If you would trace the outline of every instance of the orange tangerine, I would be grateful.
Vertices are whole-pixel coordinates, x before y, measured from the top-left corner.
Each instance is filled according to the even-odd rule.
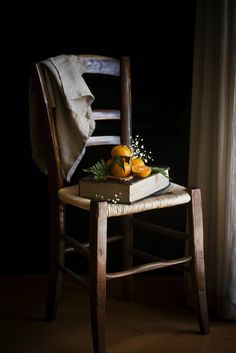
[[[144,178],[150,175],[151,173],[151,168],[147,166],[143,165],[135,165],[132,167],[132,171],[135,176]]]
[[[113,147],[111,151],[112,158],[116,157],[117,156],[127,157],[131,157],[132,154],[130,148],[128,146],[124,145],[117,145]]]
[[[130,160],[131,164],[131,166],[140,165],[145,165],[145,162],[140,158],[134,158]]]
[[[108,168],[111,168],[113,162],[116,163],[121,163],[119,164],[126,162],[126,157],[122,157],[118,158],[120,157],[116,157],[113,159],[114,158],[107,160],[106,164]]]
[[[128,162],[123,162],[123,168],[119,163],[115,162],[113,166],[111,168],[111,173],[113,176],[120,177],[126,177],[130,176],[131,172],[132,172],[131,167]]]

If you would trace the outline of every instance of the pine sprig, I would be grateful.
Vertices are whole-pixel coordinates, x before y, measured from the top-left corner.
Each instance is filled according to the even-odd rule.
[[[95,164],[87,169],[83,169],[83,171],[90,173],[92,173],[94,176],[94,180],[97,181],[105,180],[106,178],[109,174],[109,169],[106,164],[106,163],[102,158],[101,161],[96,162]]]

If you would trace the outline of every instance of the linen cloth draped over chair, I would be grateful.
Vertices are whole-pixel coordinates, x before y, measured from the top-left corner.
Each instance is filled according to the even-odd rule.
[[[172,183],[168,192],[158,196],[151,196],[130,205],[124,204],[116,204],[83,198],[79,196],[78,185],[70,186],[65,186],[63,177],[58,135],[55,125],[56,118],[49,92],[45,67],[42,63],[37,63],[33,72],[32,87],[40,105],[43,122],[44,133],[47,137],[47,164],[51,211],[51,261],[48,294],[46,310],[46,321],[54,320],[56,316],[62,273],[66,273],[84,286],[88,287],[90,291],[91,319],[94,353],[106,353],[105,330],[106,280],[124,277],[124,297],[128,300],[130,291],[130,275],[169,266],[176,266],[180,269],[190,271],[196,300],[196,308],[201,333],[205,334],[209,332],[209,327],[205,285],[201,193],[199,189],[191,189]],[[120,76],[121,96],[120,110],[98,110],[92,112],[94,120],[101,120],[105,124],[107,120],[120,122],[120,136],[94,136],[89,137],[86,144],[87,148],[100,145],[130,144],[131,128],[131,91],[130,62],[129,57],[114,58],[88,55],[77,56],[84,66],[84,72]],[[165,236],[172,236],[189,242],[189,254],[180,258],[167,260],[133,247],[133,224],[149,231],[156,231]],[[163,227],[143,221],[132,215],[156,209],[176,206],[186,204],[189,217],[189,229],[186,233]],[[65,233],[66,216],[65,209],[66,205],[89,211],[89,243],[82,243]],[[67,246],[72,247],[80,253],[89,259],[89,281],[65,266],[64,258],[68,253]],[[107,261],[108,242],[123,241],[123,270],[111,273],[107,272],[106,260]],[[108,217],[121,217],[123,234],[107,237]],[[148,262],[137,266],[133,265],[133,255],[138,256]],[[148,236],[148,231],[145,235],[146,240]]]
[[[55,113],[55,126],[60,152],[63,175],[69,182],[85,152],[85,145],[95,128],[95,121],[92,115],[91,104],[94,98],[82,76],[85,69],[82,61],[77,57],[73,55],[61,55],[46,60],[40,63],[44,68],[47,87],[50,98],[51,105]],[[47,150],[46,144],[42,143],[44,132],[39,113],[38,101],[34,94],[34,91],[30,89],[29,105],[30,123],[30,128],[32,147],[32,155],[35,162],[41,171],[45,172],[47,168],[46,163]]]

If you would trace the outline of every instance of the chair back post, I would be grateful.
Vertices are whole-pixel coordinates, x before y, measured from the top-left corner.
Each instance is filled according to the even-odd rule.
[[[130,60],[128,56],[125,56],[121,57],[120,71],[121,81],[121,143],[124,144],[130,145],[131,143],[132,127],[131,118],[132,120],[131,103],[131,83],[130,64]]]
[[[44,103],[42,106],[46,107],[42,114],[42,122],[44,126],[46,137],[47,148],[48,152],[47,157],[47,166],[49,189],[50,191],[54,190],[55,195],[57,198],[57,192],[60,188],[64,187],[64,182],[62,174],[61,162],[60,153],[55,126],[53,110],[50,97],[45,79],[43,69],[40,63],[36,63],[36,69],[41,87],[42,97]]]
[[[59,251],[59,244],[57,240],[60,233],[60,218],[58,198],[58,190],[63,187],[64,187],[64,183],[61,170],[61,164],[60,157],[59,148],[57,140],[54,118],[50,97],[47,87],[43,70],[42,66],[38,62],[35,66],[35,75],[37,75],[37,79],[33,80],[34,85],[36,90],[38,99],[42,101],[40,115],[41,113],[42,124],[44,128],[45,134],[45,139],[47,154],[47,160],[48,186],[49,194],[50,205],[51,221],[51,235],[52,233],[51,246],[52,258],[54,258]],[[53,272],[56,265],[52,260],[51,265],[51,271]],[[49,295],[49,301],[51,301],[51,297]]]

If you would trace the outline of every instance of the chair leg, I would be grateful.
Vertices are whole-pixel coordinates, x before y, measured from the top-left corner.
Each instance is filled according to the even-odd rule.
[[[105,353],[105,315],[106,293],[106,264],[107,242],[107,202],[101,202],[91,201],[90,212],[90,295],[91,317],[91,323],[94,353]]]
[[[60,270],[59,272],[59,263],[62,264],[64,263],[64,242],[60,238],[60,233],[64,233],[64,206],[61,205],[59,212],[55,209],[52,215],[51,230],[51,245],[50,266],[50,270],[48,288],[46,308],[45,317],[45,321],[49,322],[53,321],[56,317],[59,299],[60,295],[62,275]]]
[[[123,216],[122,219],[122,224],[124,237],[123,246],[123,267],[124,269],[128,269],[132,267],[133,263],[133,256],[132,252],[133,242],[133,225],[131,219],[132,215],[128,216]],[[132,276],[125,276],[123,280],[123,292],[124,300],[129,300],[131,296],[132,284]]]
[[[191,205],[189,211],[189,222],[191,238],[191,250],[193,258],[192,271],[192,284],[195,294],[200,330],[202,334],[209,334],[209,325],[208,310],[206,292],[205,277],[204,254],[203,231],[202,204],[201,197],[201,193],[200,189],[190,189],[191,199]]]

